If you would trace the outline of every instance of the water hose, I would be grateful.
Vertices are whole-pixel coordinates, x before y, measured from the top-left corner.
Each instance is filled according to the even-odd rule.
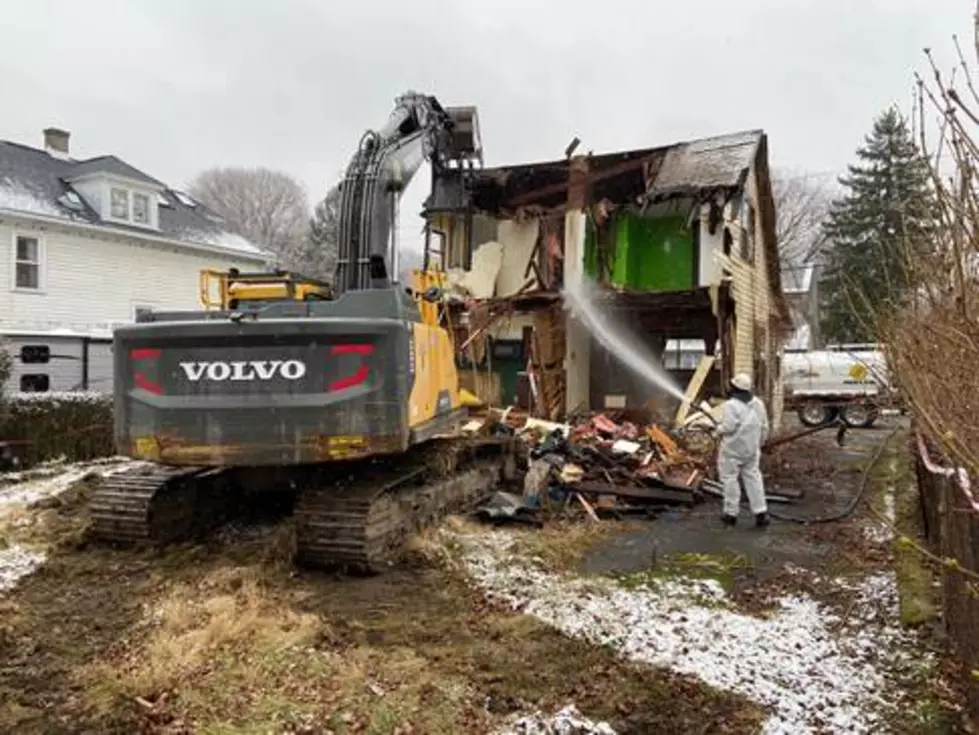
[[[878,448],[862,475],[861,481],[856,493],[847,506],[837,513],[814,518],[802,518],[769,511],[767,515],[777,520],[795,523],[802,525],[820,524],[838,521],[844,519],[853,512],[861,500],[868,485],[871,474],[883,455],[891,440],[901,428],[896,426],[887,436]]]

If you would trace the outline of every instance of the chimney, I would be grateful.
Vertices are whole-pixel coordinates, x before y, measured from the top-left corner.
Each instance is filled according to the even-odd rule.
[[[70,132],[52,127],[43,130],[44,138],[45,151],[54,157],[63,158],[68,158],[69,154],[69,144]]]

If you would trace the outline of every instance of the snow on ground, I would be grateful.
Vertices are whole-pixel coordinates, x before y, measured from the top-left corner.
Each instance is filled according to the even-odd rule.
[[[897,586],[891,573],[870,576],[858,583],[825,580],[823,584],[850,591],[853,603],[843,616],[805,595],[788,595],[776,601],[776,610],[765,618],[739,613],[728,605],[723,587],[713,580],[666,579],[629,590],[607,579],[559,577],[528,564],[511,552],[512,537],[504,530],[470,535],[456,535],[469,573],[488,596],[551,624],[566,634],[613,647],[627,658],[694,676],[712,686],[741,694],[771,710],[763,731],[767,735],[814,732],[865,733],[876,731],[878,713],[893,701],[891,671],[923,661],[919,653],[902,653],[913,640],[897,627]]]
[[[495,735],[616,735],[616,731],[604,722],[594,722],[582,716],[574,705],[568,705],[553,716],[547,717],[539,712],[533,715],[516,718],[505,730],[499,731]]]
[[[865,537],[871,542],[884,544],[893,540],[896,508],[895,501],[894,488],[889,485],[882,497],[881,517],[868,519],[863,528]]]
[[[15,507],[25,505],[29,506],[47,498],[57,497],[78,482],[94,474],[106,477],[133,466],[134,461],[119,457],[76,463],[49,463],[24,472],[0,473],[0,519]],[[42,565],[46,557],[44,551],[19,545],[4,546],[0,536],[0,594],[11,589],[23,578],[31,574]]]
[[[18,581],[35,571],[45,560],[45,553],[22,546],[11,546],[5,549],[0,549],[0,594],[14,587]]]
[[[107,477],[132,467],[134,462],[125,458],[118,457],[75,463],[48,463],[24,472],[0,473],[0,516],[14,506],[35,503],[45,498],[56,497],[84,478],[93,474],[103,477]]]

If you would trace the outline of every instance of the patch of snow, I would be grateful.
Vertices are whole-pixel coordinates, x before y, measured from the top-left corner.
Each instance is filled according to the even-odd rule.
[[[184,192],[177,190],[173,190],[173,193],[180,203],[190,208],[197,208],[197,203],[191,196]]]
[[[42,552],[17,545],[6,548],[0,548],[0,593],[10,590],[23,578],[34,572],[44,561],[46,557]]]
[[[498,731],[493,735],[616,735],[616,731],[603,721],[597,723],[582,716],[574,705],[568,705],[552,716],[546,717],[540,712],[527,716],[517,718],[504,730]]]
[[[0,327],[4,336],[56,337],[69,338],[80,338],[87,337],[97,339],[112,339],[113,335],[111,330],[83,328],[75,328],[63,326],[57,326],[50,322],[37,322],[19,321],[9,326],[5,324]]]
[[[884,544],[894,540],[894,526],[896,517],[895,490],[894,486],[888,486],[882,496],[883,508],[879,510],[883,518],[875,516],[869,519],[864,527],[864,536],[873,543]]]
[[[6,209],[46,216],[65,217],[65,213],[49,200],[41,193],[30,190],[22,184],[6,179],[0,182],[0,209]]]
[[[126,458],[116,457],[93,461],[67,464],[51,463],[23,472],[0,473],[0,517],[5,511],[15,506],[34,504],[46,498],[57,497],[65,492],[73,485],[91,475],[107,477],[126,470],[140,463]]]
[[[94,391],[50,391],[46,392],[13,392],[8,396],[8,400],[24,403],[43,403],[48,404],[52,402],[105,402],[112,399],[111,395]]]
[[[248,240],[234,233],[224,230],[206,231],[208,230],[183,230],[178,237],[189,241],[253,254],[262,254],[262,250]]]
[[[529,565],[511,551],[512,537],[504,531],[455,536],[464,550],[463,557],[471,577],[492,598],[516,610],[535,616],[568,635],[611,647],[627,658],[696,677],[713,687],[738,693],[770,709],[763,731],[766,735],[799,734],[812,732],[865,733],[877,731],[879,712],[893,702],[892,685],[901,667],[922,659],[921,653],[902,653],[913,640],[896,625],[897,588],[892,574],[880,574],[856,583],[836,581],[837,586],[853,592],[853,606],[843,617],[806,595],[788,595],[778,600],[776,611],[765,619],[740,613],[719,602],[726,600],[722,587],[712,580],[668,579],[629,590],[609,580],[563,578]]]

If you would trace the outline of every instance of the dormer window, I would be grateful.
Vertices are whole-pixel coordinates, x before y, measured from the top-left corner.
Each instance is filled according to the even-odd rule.
[[[150,220],[149,215],[149,198],[146,194],[133,193],[133,221],[140,224],[149,224]]]
[[[129,191],[121,188],[111,187],[111,207],[110,214],[113,219],[129,220]]]

